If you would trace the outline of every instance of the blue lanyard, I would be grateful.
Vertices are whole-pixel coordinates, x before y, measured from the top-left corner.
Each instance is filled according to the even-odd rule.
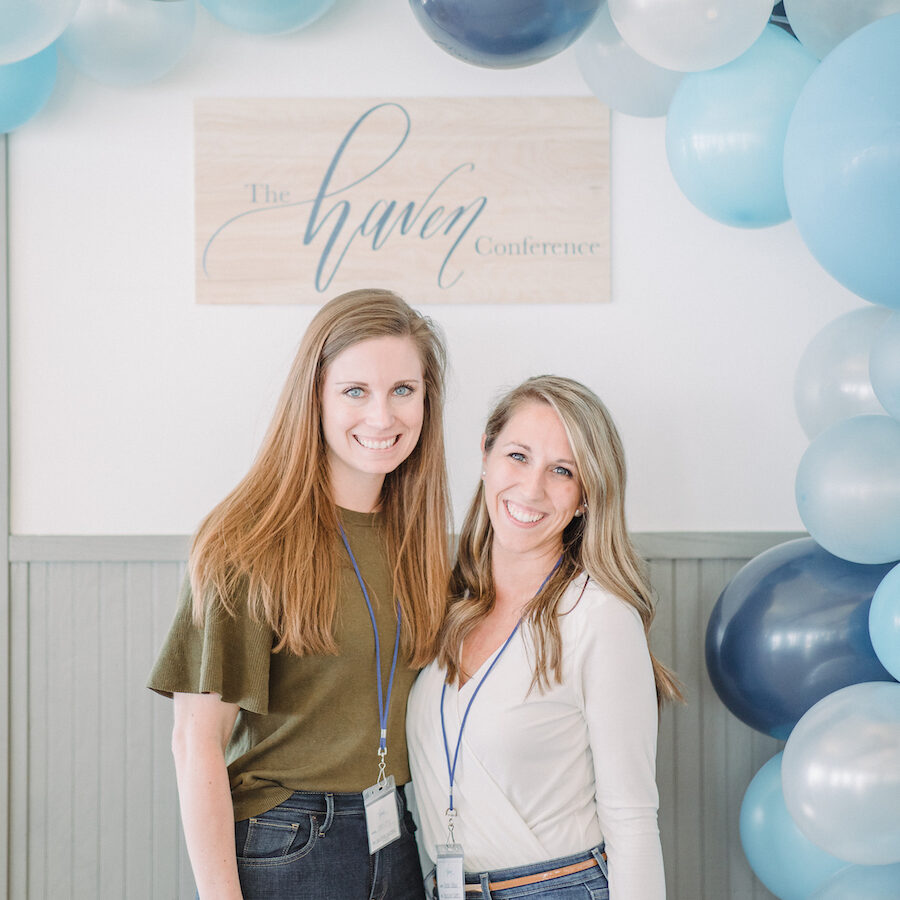
[[[484,674],[479,681],[467,705],[462,719],[453,757],[451,764],[444,714],[444,701],[447,684],[443,683],[440,705],[440,711],[443,740],[449,778],[449,806],[448,813],[451,817],[450,835],[453,835],[452,817],[455,813],[453,802],[453,786],[460,747],[464,728],[474,700],[485,681],[512,640],[519,628],[522,620],[520,618],[509,635]],[[541,592],[562,562],[564,556],[561,555],[543,581],[535,596]]]
[[[339,523],[340,533],[360,586],[369,612],[373,630],[375,646],[377,688],[379,711],[380,735],[378,754],[380,759],[379,770],[379,782],[384,781],[385,763],[385,758],[387,750],[387,721],[390,705],[394,676],[396,668],[401,631],[401,608],[397,601],[397,625],[393,655],[386,698],[383,697],[380,647],[379,636],[375,616],[368,592],[342,525]]]

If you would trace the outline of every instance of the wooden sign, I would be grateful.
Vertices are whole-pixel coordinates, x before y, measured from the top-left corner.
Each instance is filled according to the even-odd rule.
[[[195,106],[196,289],[198,303],[320,303],[344,291],[362,287],[389,287],[415,303],[562,303],[606,301],[609,297],[609,112],[594,98],[417,98],[385,101],[364,99],[200,99]]]

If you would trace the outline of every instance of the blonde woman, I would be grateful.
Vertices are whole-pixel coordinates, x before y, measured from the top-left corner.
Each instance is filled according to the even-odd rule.
[[[422,900],[420,865],[403,788],[409,777],[405,737],[406,699],[418,668],[431,658],[446,599],[448,510],[442,429],[444,347],[432,324],[390,291],[362,290],[342,295],[323,306],[305,333],[260,452],[248,474],[202,523],[194,540],[181,605],[148,686],[174,699],[173,747],[186,842],[201,900],[289,897],[301,900]]]
[[[544,376],[530,379],[507,394],[489,416],[482,442],[483,477],[463,525],[438,658],[421,673],[410,696],[407,722],[413,777],[426,849],[437,864],[437,895],[442,899],[664,900],[665,886],[657,819],[655,760],[659,702],[680,696],[675,678],[650,654],[647,638],[654,611],[649,586],[624,524],[625,467],[620,439],[605,407],[587,387],[566,378]]]

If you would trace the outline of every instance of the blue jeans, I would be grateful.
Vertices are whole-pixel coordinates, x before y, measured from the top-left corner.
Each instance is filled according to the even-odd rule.
[[[466,900],[512,900],[517,897],[529,900],[609,900],[608,871],[606,860],[601,856],[603,849],[601,845],[581,853],[522,866],[476,873],[467,872],[465,877],[466,885],[480,885],[480,891],[466,891]],[[489,884],[518,878],[559,868],[595,858],[599,865],[543,882],[535,882],[517,887],[491,890]],[[431,886],[431,900],[439,900],[436,889]],[[428,879],[433,884],[433,876]]]
[[[369,853],[362,794],[296,792],[282,804],[260,815],[235,824],[237,863],[244,900],[407,900],[424,900],[423,880],[414,835],[415,828],[401,785],[397,792],[402,837],[373,854]]]

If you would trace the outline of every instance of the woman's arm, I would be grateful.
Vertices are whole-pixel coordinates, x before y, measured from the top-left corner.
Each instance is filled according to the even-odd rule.
[[[174,693],[174,726],[172,742],[184,834],[200,900],[241,900],[234,839],[234,814],[224,753],[239,710],[239,705],[223,702],[217,693],[198,694]]]

